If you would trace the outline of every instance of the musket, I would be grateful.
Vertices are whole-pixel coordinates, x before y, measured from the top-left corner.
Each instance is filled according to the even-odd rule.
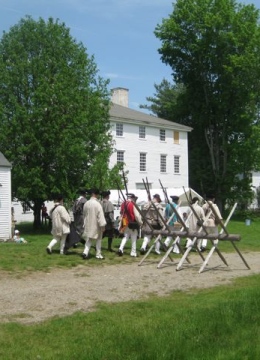
[[[124,171],[122,171],[123,178],[124,182],[125,190],[126,190],[126,194],[128,194],[128,191],[126,177]]]
[[[148,199],[150,202],[152,200],[150,191],[149,186],[148,178],[146,176],[146,184],[144,180],[145,179],[142,179],[146,190],[147,191]]]
[[[151,197],[150,190],[148,184],[148,180],[146,176],[146,183],[143,178],[142,180],[145,188],[145,190],[146,190],[149,203],[149,207],[146,209],[146,213],[148,212],[152,205],[151,204]]]
[[[124,201],[126,201],[126,199],[121,189],[120,190],[120,186],[118,182],[116,182],[118,189],[119,195],[120,197],[120,193]]]

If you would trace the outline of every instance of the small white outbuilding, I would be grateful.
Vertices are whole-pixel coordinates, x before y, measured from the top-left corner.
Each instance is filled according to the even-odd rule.
[[[10,162],[6,159],[4,155],[0,151],[0,241],[6,241],[12,237],[12,230],[11,209],[12,205],[11,204],[11,170],[12,166]]]

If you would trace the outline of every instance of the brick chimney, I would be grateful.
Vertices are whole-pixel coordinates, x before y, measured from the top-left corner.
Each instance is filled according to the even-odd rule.
[[[118,87],[116,88],[111,89],[111,101],[114,103],[118,105],[122,105],[123,106],[128,107],[128,92],[129,90],[125,88]]]

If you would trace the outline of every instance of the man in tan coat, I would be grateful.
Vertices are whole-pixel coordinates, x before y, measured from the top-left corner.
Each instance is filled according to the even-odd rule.
[[[59,241],[60,243],[60,254],[64,254],[64,249],[67,235],[70,233],[70,227],[71,219],[66,209],[63,205],[63,196],[61,195],[57,195],[54,203],[54,207],[50,212],[50,217],[52,221],[52,227],[51,234],[53,235],[53,239],[49,244],[46,249],[47,253],[50,254],[52,253],[52,247],[56,245]]]
[[[202,208],[199,204],[199,198],[197,197],[193,197],[192,200],[190,207],[194,208],[193,209],[193,212],[190,208],[187,212],[188,216],[190,212],[192,212],[189,218],[189,231],[192,233],[198,232],[201,227],[201,225],[205,220],[205,216],[204,212]],[[189,238],[187,238],[186,248],[192,245],[192,240]],[[200,225],[198,222],[198,218],[200,219],[201,223]],[[197,215],[196,217],[194,213],[194,211]]]
[[[207,201],[202,207],[206,216],[211,212],[211,213],[205,224],[208,232],[211,234],[217,235],[218,233],[218,221],[222,220],[223,219],[217,204],[215,204],[215,196],[211,194],[207,194]],[[199,248],[202,252],[206,250],[207,243],[207,239],[203,239],[203,240],[200,239],[198,243]],[[215,212],[212,212],[209,204],[211,204],[215,211]],[[216,213],[217,217],[217,220],[215,214]]]
[[[82,237],[86,241],[85,248],[82,255],[83,259],[87,259],[88,257],[92,242],[94,239],[96,242],[96,259],[103,259],[101,252],[101,245],[103,233],[105,229],[106,221],[104,215],[103,209],[98,199],[99,191],[95,189],[90,190],[91,198],[85,203],[83,208],[84,224],[84,231]]]
[[[164,225],[164,223],[161,218],[163,218],[164,210],[161,204],[161,199],[159,194],[155,194],[152,200],[148,200],[148,202],[144,205],[143,210],[145,214],[146,222],[147,222],[151,225],[153,229],[157,230],[161,229]],[[140,251],[141,254],[145,254],[147,246],[150,242],[152,237],[152,235],[146,235],[148,234],[144,235],[143,242]],[[160,244],[158,240],[155,245],[155,252],[160,255]],[[148,227],[149,226],[145,223],[146,227]],[[160,213],[161,217],[157,214]]]

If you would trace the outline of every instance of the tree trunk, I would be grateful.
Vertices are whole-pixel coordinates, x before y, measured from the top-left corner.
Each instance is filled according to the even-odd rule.
[[[44,200],[40,199],[35,199],[34,202],[33,212],[34,214],[34,221],[33,226],[35,229],[39,229],[40,228],[42,224],[41,223],[41,209],[42,205],[44,202]]]

